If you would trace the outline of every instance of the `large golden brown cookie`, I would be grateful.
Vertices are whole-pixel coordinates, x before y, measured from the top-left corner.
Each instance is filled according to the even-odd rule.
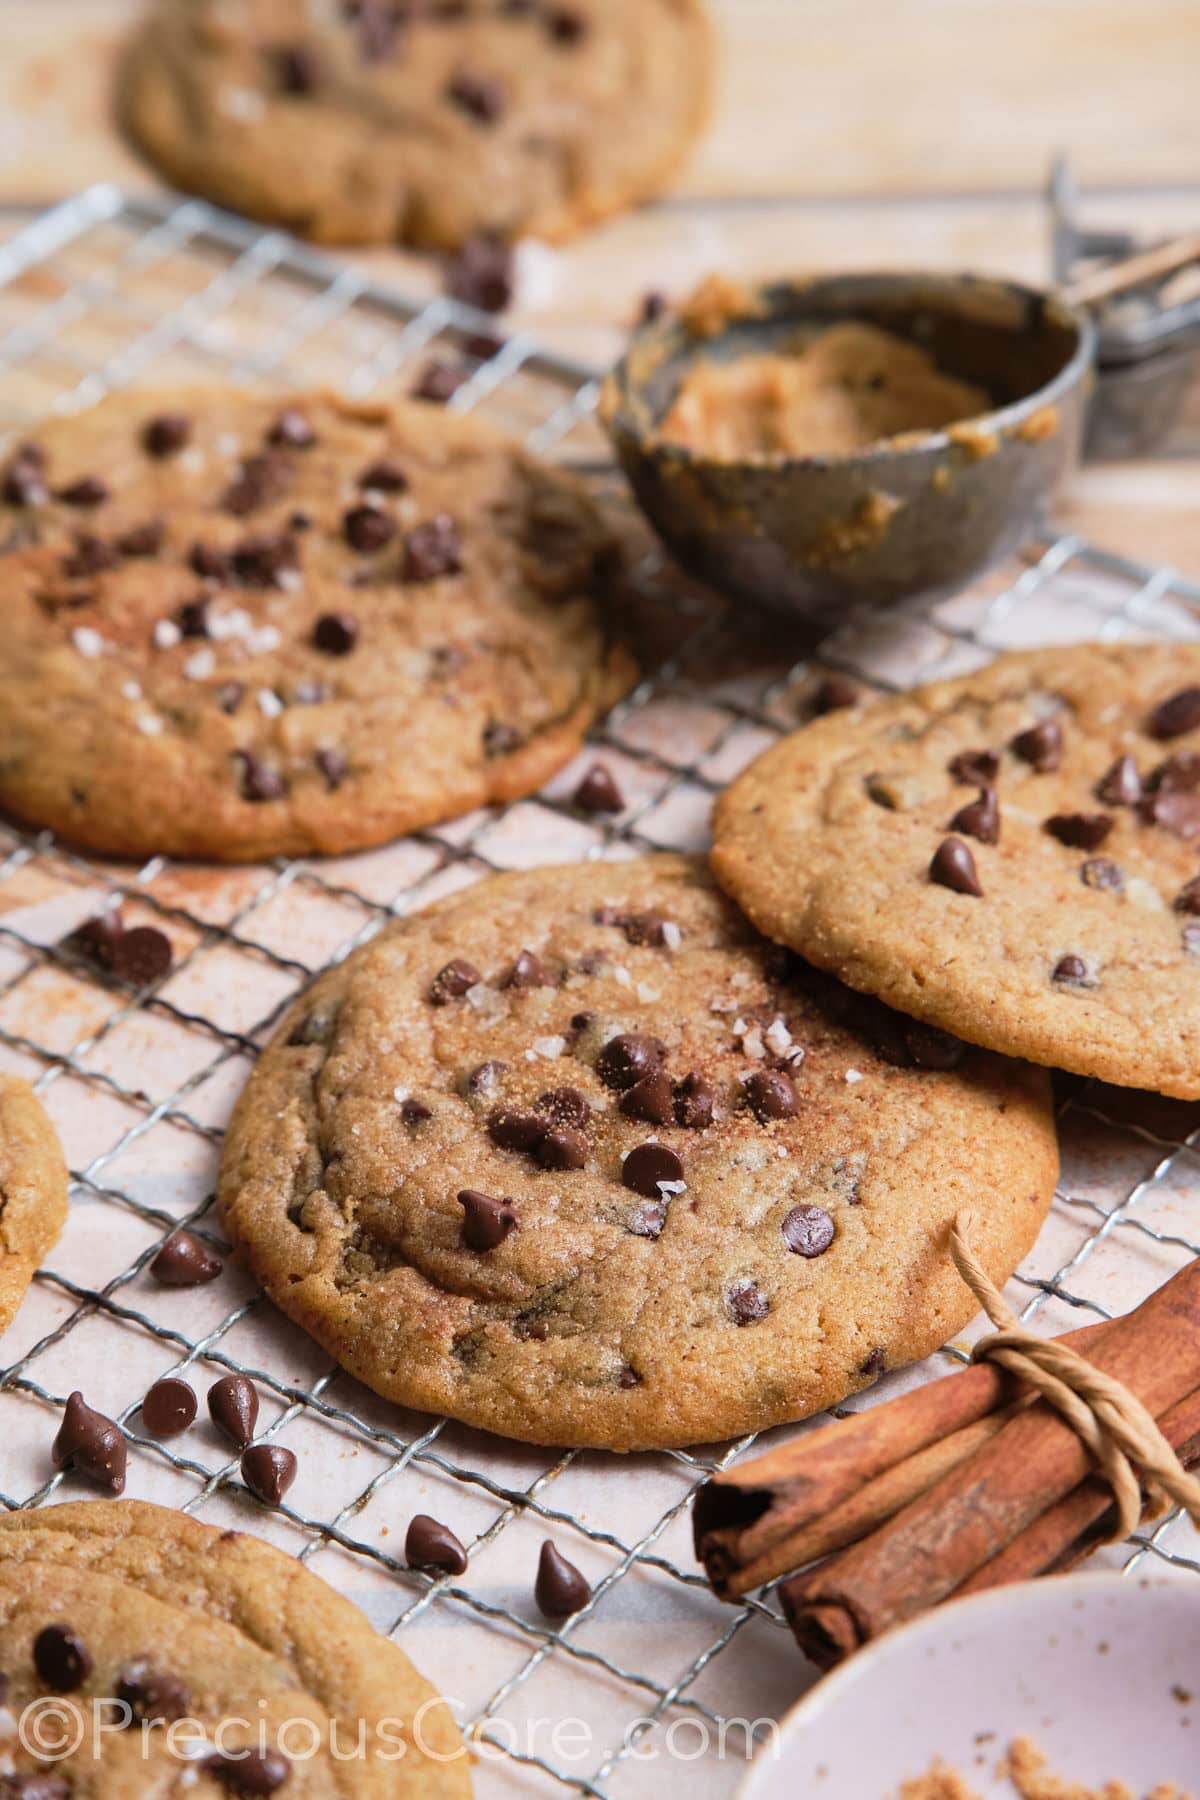
[[[104,852],[236,859],[358,849],[537,787],[574,752],[591,722],[633,679],[628,656],[611,642],[599,604],[609,539],[582,489],[482,423],[427,405],[357,406],[331,398],[217,389],[116,396],[86,415],[57,421],[11,453],[0,480],[0,687],[0,801],[21,817]]]
[[[454,246],[480,230],[555,239],[656,192],[668,182],[708,115],[713,45],[703,0],[461,0],[452,5],[380,0],[161,0],[126,60],[121,89],[122,113],[133,136],[176,185],[319,240]]]
[[[978,673],[820,720],[772,747],[722,796],[715,811],[716,876],[763,930],[854,986],[975,1043],[1107,1081],[1194,1099],[1200,1090],[1200,645],[1084,645],[1004,657]]]
[[[35,1269],[60,1235],[67,1213],[67,1171],[56,1133],[32,1090],[21,1080],[0,1073],[0,1334],[11,1323]]]
[[[702,862],[667,856],[498,876],[385,930],[298,1002],[251,1077],[227,1136],[219,1197],[225,1226],[274,1300],[360,1378],[389,1398],[532,1441],[626,1449],[710,1441],[806,1415],[945,1342],[975,1310],[947,1257],[947,1228],[959,1206],[976,1206],[985,1262],[1003,1280],[1034,1240],[1051,1198],[1058,1160],[1043,1074],[978,1053],[863,1000],[766,944],[716,890]]]
[[[7,1682],[1,1721],[25,1721],[22,1736],[0,1736],[0,1787],[42,1771],[62,1787],[14,1786],[15,1794],[95,1800],[142,1800],[183,1793],[201,1800],[279,1793],[289,1800],[463,1800],[471,1794],[468,1759],[448,1709],[396,1645],[380,1636],[358,1610],[292,1558],[243,1532],[216,1530],[180,1513],[143,1503],[94,1501],[16,1513],[0,1521],[0,1664]],[[34,1753],[80,1728],[75,1750],[51,1762]],[[38,1714],[57,1695],[58,1715]]]

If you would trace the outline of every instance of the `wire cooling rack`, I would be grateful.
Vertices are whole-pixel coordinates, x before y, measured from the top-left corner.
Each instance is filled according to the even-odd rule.
[[[713,1600],[690,1558],[688,1506],[697,1484],[747,1445],[622,1458],[533,1450],[386,1405],[337,1370],[230,1266],[215,1285],[179,1293],[156,1288],[144,1271],[165,1233],[185,1222],[220,1243],[211,1205],[222,1123],[264,1037],[298,988],[393,916],[492,869],[705,844],[711,796],[776,735],[804,719],[818,668],[776,620],[755,630],[646,555],[639,576],[658,651],[639,690],[606,721],[583,758],[538,796],[357,857],[222,870],[151,861],[139,869],[86,859],[48,837],[0,825],[0,1064],[33,1077],[62,1135],[74,1177],[70,1224],[0,1348],[0,1503],[16,1510],[82,1492],[50,1469],[49,1448],[70,1389],[119,1419],[129,1438],[129,1492],[270,1537],[355,1599],[442,1689],[475,1739],[477,1792],[604,1795],[732,1794],[754,1742],[811,1679],[769,1598],[731,1609]],[[46,215],[0,247],[0,431],[16,433],[49,410],[81,408],[126,383],[219,380],[331,383],[355,393],[404,391],[432,351],[466,346],[484,322],[446,299],[410,300],[343,266],[193,202],[134,201],[101,187]],[[1049,1222],[1009,1295],[1048,1331],[1126,1310],[1196,1253],[1200,1111],[1177,1103],[1066,1080],[1059,1089],[1064,1178]],[[852,618],[821,647],[822,662],[885,689],[968,669],[1002,649],[1094,637],[1197,636],[1200,584],[1058,536],[955,600],[904,618]],[[517,337],[480,360],[453,405],[484,410],[542,450],[595,469],[606,467],[592,374]],[[206,1424],[164,1445],[143,1434],[137,1403],[152,1380],[178,1370],[200,1390],[231,1369],[250,1373],[263,1399],[262,1434],[298,1453],[300,1477],[279,1510],[259,1508]],[[72,927],[112,900],[171,936],[176,962],[161,983],[137,993],[91,979],[55,947]],[[589,1608],[555,1629],[532,1606],[532,1571],[548,1535],[595,1585]],[[404,1568],[403,1533],[417,1510],[445,1520],[470,1547],[469,1574],[432,1580]],[[1200,1550],[1187,1522],[1172,1516],[1106,1558],[1200,1575]],[[568,797],[599,743],[630,804],[611,827],[582,816]],[[889,1378],[860,1405],[941,1370],[967,1339],[921,1369]]]

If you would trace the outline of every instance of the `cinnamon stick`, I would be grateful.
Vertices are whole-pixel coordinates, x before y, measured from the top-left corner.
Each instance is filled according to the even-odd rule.
[[[781,1596],[800,1647],[822,1666],[830,1666],[888,1628],[918,1614],[963,1588],[1092,1475],[1091,1459],[1081,1440],[1047,1403],[1040,1400],[1014,1417],[979,1451],[869,1537],[784,1586]],[[1110,1324],[1088,1353],[1097,1366],[1130,1388],[1158,1419],[1183,1403],[1200,1387],[1200,1258],[1183,1269],[1133,1313]]]
[[[695,1550],[718,1597],[732,1600],[857,1539],[919,1496],[995,1433],[991,1429],[974,1440],[962,1436],[1022,1396],[1022,1385],[998,1365],[984,1362],[913,1390],[899,1398],[823,1428],[713,1478],[697,1493],[693,1518]],[[1105,1322],[1070,1333],[1062,1341],[1089,1355],[1110,1327]]]

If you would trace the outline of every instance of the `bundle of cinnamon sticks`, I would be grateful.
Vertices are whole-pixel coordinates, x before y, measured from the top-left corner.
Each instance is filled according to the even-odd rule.
[[[815,1432],[719,1476],[699,1490],[693,1515],[696,1551],[718,1596],[732,1601],[778,1579],[785,1614],[801,1649],[822,1667],[832,1666],[886,1630],[952,1597],[1068,1569],[1108,1538],[1115,1515],[1111,1493],[1079,1437],[1051,1406],[998,1366],[984,1362]],[[1060,1339],[1124,1385],[1145,1404],[1186,1468],[1200,1463],[1200,1261],[1192,1262],[1127,1317],[1079,1330]]]

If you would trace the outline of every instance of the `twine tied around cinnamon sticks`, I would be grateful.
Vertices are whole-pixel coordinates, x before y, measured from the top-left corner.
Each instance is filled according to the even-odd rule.
[[[966,1209],[957,1214],[949,1242],[956,1270],[996,1329],[975,1345],[972,1361],[994,1361],[1044,1398],[1068,1422],[1092,1455],[1112,1490],[1117,1513],[1109,1541],[1121,1541],[1134,1531],[1144,1515],[1148,1496],[1153,1516],[1166,1510],[1168,1500],[1177,1504],[1200,1528],[1200,1481],[1188,1473],[1148,1409],[1122,1382],[1115,1380],[1062,1340],[1041,1338],[1024,1327],[980,1262],[969,1239],[974,1216]]]

